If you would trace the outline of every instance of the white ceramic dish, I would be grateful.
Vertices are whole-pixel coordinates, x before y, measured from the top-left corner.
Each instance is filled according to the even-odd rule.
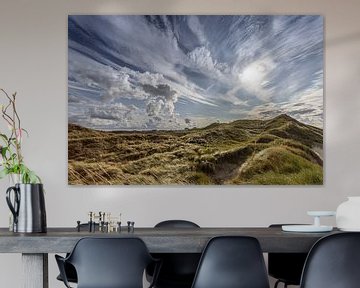
[[[331,226],[319,225],[321,226],[309,225],[283,225],[282,228],[283,231],[290,232],[306,232],[310,233],[321,232],[329,232],[333,230],[333,227]]]

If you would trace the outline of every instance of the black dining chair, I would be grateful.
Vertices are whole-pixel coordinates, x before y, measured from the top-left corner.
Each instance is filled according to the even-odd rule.
[[[67,262],[64,262],[64,273],[66,276],[67,282],[76,283],[77,283],[77,274],[74,266],[71,264]],[[55,278],[58,280],[64,282],[64,281],[61,274],[60,274]],[[67,258],[69,254],[67,254],[66,256]]]
[[[55,256],[60,272],[61,276],[66,287],[70,287],[65,270],[65,263],[69,263],[74,266],[77,274],[77,288],[92,288],[96,287],[107,288],[143,288],[143,274],[147,266],[154,262],[158,262],[154,274],[154,282],[160,267],[160,262],[152,258],[144,242],[138,238],[103,238],[83,238],[78,241],[73,250],[68,257],[64,258],[58,255]],[[149,287],[154,287],[152,282]]]
[[[195,277],[192,288],[269,288],[267,273],[261,248],[257,239],[252,237],[244,236],[219,236],[211,239],[204,250]]]
[[[162,261],[162,266],[158,276],[154,287],[159,288],[190,288],[192,284],[196,271],[201,255],[200,253],[156,253],[158,254],[151,254]],[[168,228],[172,229],[181,228],[201,228],[197,224],[187,220],[166,220],[155,225],[155,229],[161,229]],[[147,278],[148,280],[152,279],[154,267],[151,265],[147,270]]]
[[[307,253],[268,253],[268,274],[277,280],[274,285],[274,288],[277,288],[280,283],[283,283],[284,287],[285,288],[289,285],[300,285],[300,281],[302,272],[307,255]],[[271,228],[281,228],[282,225],[289,225],[287,224],[273,224],[268,227]]]
[[[301,281],[300,288],[356,288],[360,287],[360,232],[348,232],[329,235],[322,238],[316,242],[310,251],[306,261]]]
[[[64,265],[65,274],[67,278],[67,281],[73,283],[77,283],[77,274],[75,269],[74,266],[69,263],[65,262]],[[84,223],[80,224],[80,229],[89,229],[89,224],[87,223]],[[58,280],[63,282],[63,280],[61,274],[60,274],[55,278]],[[95,223],[95,229],[99,230],[99,224],[97,223]],[[67,253],[66,256],[67,258],[69,255],[69,253]]]

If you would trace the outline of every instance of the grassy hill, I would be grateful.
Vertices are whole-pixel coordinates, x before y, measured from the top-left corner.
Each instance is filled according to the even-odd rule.
[[[323,134],[322,129],[301,123],[287,115],[281,115],[269,120],[239,120],[229,123],[214,123],[204,128],[197,128],[179,131],[130,131],[106,132],[93,130],[70,124],[68,128],[68,174],[69,184],[88,184],[93,185],[126,184],[288,184],[292,185],[305,184],[323,184],[322,156]]]

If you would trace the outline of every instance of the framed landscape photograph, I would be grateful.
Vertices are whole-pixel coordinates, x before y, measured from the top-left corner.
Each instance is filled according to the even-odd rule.
[[[305,185],[323,185],[323,17],[318,15],[85,15],[69,15],[68,20],[68,184],[73,185]]]

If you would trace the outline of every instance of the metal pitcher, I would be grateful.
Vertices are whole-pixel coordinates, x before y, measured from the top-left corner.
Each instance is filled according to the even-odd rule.
[[[46,215],[44,193],[42,184],[15,184],[15,186],[8,188],[6,192],[6,200],[14,219],[13,224],[13,232],[32,233],[41,233],[47,231],[46,219]],[[12,192],[15,194],[11,197]]]

